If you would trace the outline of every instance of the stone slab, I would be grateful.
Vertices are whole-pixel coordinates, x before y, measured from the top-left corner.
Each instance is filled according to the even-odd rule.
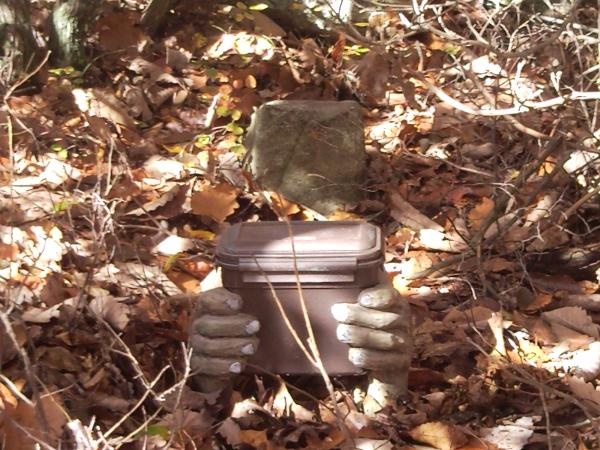
[[[250,169],[258,184],[265,189],[279,192],[288,199],[306,206],[322,214],[327,215],[363,200],[366,168],[366,158],[361,107],[354,101],[282,100],[264,103],[254,114],[245,142],[251,157]]]

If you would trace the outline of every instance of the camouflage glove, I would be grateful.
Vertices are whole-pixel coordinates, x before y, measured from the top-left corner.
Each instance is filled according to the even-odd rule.
[[[247,357],[255,353],[258,345],[256,334],[260,328],[258,320],[251,315],[240,313],[242,306],[242,300],[239,295],[220,287],[201,293],[195,298],[196,304],[194,319],[190,335],[193,352],[191,363],[192,368],[195,374],[194,379],[202,391],[207,392],[215,391],[226,387],[232,374],[240,374],[244,368]]]
[[[365,412],[374,413],[386,406],[394,404],[398,397],[407,394],[407,381],[412,349],[412,342],[410,308],[393,287],[386,282],[364,290],[360,293],[356,304],[346,303],[335,304],[332,308],[332,314],[338,323],[337,336],[340,341],[350,346],[348,357],[355,366],[369,370],[370,382],[365,403]]]

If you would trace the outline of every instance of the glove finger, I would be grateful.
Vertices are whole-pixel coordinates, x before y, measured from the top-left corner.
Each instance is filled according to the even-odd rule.
[[[406,370],[410,363],[410,359],[409,355],[402,352],[376,350],[361,348],[350,348],[348,354],[348,358],[352,364],[360,368],[379,371],[386,370]]]
[[[191,366],[196,374],[200,374],[214,376],[223,376],[241,373],[244,367],[244,364],[242,360],[231,358],[220,358],[197,355],[191,357]]]
[[[191,345],[194,350],[204,355],[219,357],[233,357],[254,355],[258,346],[258,338],[254,337],[244,338],[209,338],[199,335],[194,335],[191,339]]]
[[[203,315],[195,320],[192,325],[193,331],[201,335],[208,337],[237,337],[250,336],[256,334],[260,328],[260,324],[256,318],[247,314],[237,314],[228,316],[210,315]]]
[[[374,287],[366,289],[360,292],[358,299],[358,303],[362,306],[368,308],[380,310],[385,310],[399,314],[408,319],[410,316],[410,307],[407,301],[403,299],[397,291],[393,287],[388,284],[381,284]]]
[[[344,324],[353,325],[382,330],[386,329],[401,328],[406,325],[406,319],[402,316],[392,312],[366,308],[357,304],[345,303],[339,303],[332,306],[331,310],[332,314],[336,321]]]
[[[396,306],[399,299],[399,295],[395,289],[389,284],[381,284],[373,287],[365,289],[359,293],[358,302],[361,306],[374,309],[390,309]]]
[[[237,313],[242,309],[243,301],[239,295],[224,288],[220,287],[206,291],[196,295],[197,308],[198,314],[232,315]]]
[[[353,347],[359,347],[380,350],[408,350],[405,340],[401,336],[402,333],[395,334],[391,332],[376,330],[352,325],[340,324],[336,330],[338,340]]]

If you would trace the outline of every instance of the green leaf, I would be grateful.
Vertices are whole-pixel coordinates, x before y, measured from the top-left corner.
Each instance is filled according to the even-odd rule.
[[[247,150],[244,146],[240,144],[236,144],[229,148],[230,152],[234,153],[239,160],[242,160],[245,155],[247,151]]]
[[[166,426],[162,425],[154,424],[152,424],[147,427],[146,434],[149,436],[158,436],[166,440],[169,438],[170,432],[168,428]]]
[[[68,66],[66,67],[52,68],[48,70],[49,73],[56,76],[70,75],[75,74],[76,70],[73,66]]]
[[[231,116],[232,120],[236,121],[240,119],[242,115],[242,113],[240,110],[236,109],[231,112]]]
[[[267,4],[263,3],[257,3],[259,4],[250,5],[249,8],[250,10],[255,11],[262,11],[266,9],[268,9],[269,6]]]
[[[244,129],[240,126],[235,123],[236,122],[231,122],[226,126],[226,130],[237,136],[243,135],[244,131]]]
[[[68,155],[68,150],[63,147],[59,144],[55,143],[50,146],[50,150],[57,153],[57,155],[58,159],[63,160],[64,160],[68,159],[69,153]]]
[[[218,117],[225,117],[230,115],[231,113],[231,111],[225,106],[220,106],[216,108],[216,113]]]
[[[206,76],[210,78],[212,80],[216,79],[218,76],[218,70],[214,68],[207,68],[205,74],[206,72]]]
[[[171,270],[176,262],[180,258],[181,254],[177,252],[177,254],[172,255],[167,258],[163,266],[163,272],[165,273]]]
[[[211,135],[203,134],[201,134],[196,136],[194,142],[194,146],[198,148],[202,148],[208,145],[212,142],[212,138]]]
[[[72,206],[77,203],[67,199],[63,199],[58,202],[53,204],[52,208],[54,213],[60,213],[66,211]]]

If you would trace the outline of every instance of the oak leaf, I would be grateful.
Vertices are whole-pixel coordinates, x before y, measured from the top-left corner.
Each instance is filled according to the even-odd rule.
[[[236,200],[237,196],[237,192],[236,188],[228,183],[221,183],[213,187],[208,187],[201,191],[193,193],[191,199],[191,205],[192,211],[196,214],[209,217],[220,223],[224,221],[228,216],[232,214],[239,205]]]
[[[440,450],[454,450],[460,448],[468,442],[466,435],[455,426],[441,422],[429,422],[418,426],[410,431],[409,433],[412,438],[416,440],[430,445]]]

